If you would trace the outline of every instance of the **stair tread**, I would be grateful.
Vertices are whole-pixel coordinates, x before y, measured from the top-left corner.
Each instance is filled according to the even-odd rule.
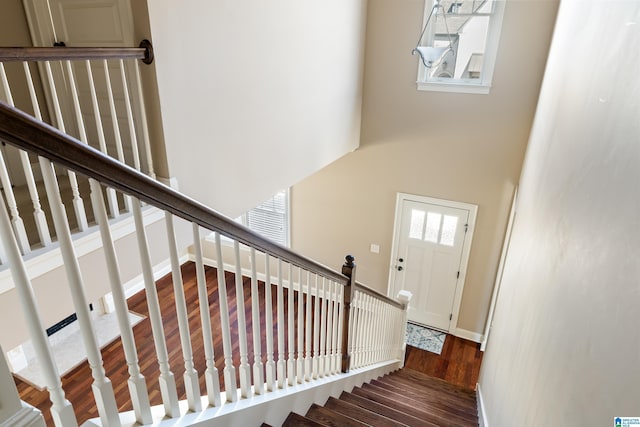
[[[334,411],[350,417],[369,425],[374,425],[377,427],[398,427],[407,426],[406,424],[396,421],[361,407],[348,402],[337,399],[333,397],[330,397],[324,406]]]
[[[390,378],[404,379],[415,383],[420,386],[437,384],[443,389],[458,392],[462,394],[472,395],[475,400],[475,391],[446,381],[443,379],[434,377],[412,369],[405,368],[386,375]]]
[[[437,425],[446,426],[458,427],[462,425],[477,426],[477,421],[470,421],[453,415],[432,410],[427,411],[414,407],[415,403],[406,399],[403,401],[393,397],[389,397],[384,389],[366,384],[362,387],[353,389],[353,393],[380,403],[397,409],[418,418],[425,419]]]
[[[458,408],[462,407],[467,409],[477,407],[475,399],[471,397],[450,391],[443,390],[437,387],[419,387],[400,381],[393,379],[383,379],[379,380],[373,380],[369,383],[374,386],[383,388],[400,395],[404,398],[416,399],[422,401],[437,402],[445,406],[450,406]]]
[[[343,392],[340,397],[341,401],[347,402],[361,407],[376,413],[387,417],[405,424],[411,427],[438,427],[438,424],[433,423],[413,416],[400,411],[396,409],[351,393],[347,392]]]
[[[293,427],[300,426],[305,427],[303,426],[314,427],[323,427],[324,425],[317,422],[306,417],[293,412],[291,412],[287,417],[283,423],[281,427]]]
[[[398,403],[412,407],[417,411],[429,413],[437,417],[465,422],[477,422],[477,407],[472,407],[459,405],[460,402],[455,400],[444,401],[439,401],[432,397],[411,395],[408,391],[405,393],[385,387],[381,387],[374,384],[363,384],[362,388],[374,392]]]
[[[463,388],[455,387],[451,389],[450,384],[443,383],[439,381],[426,381],[418,382],[418,380],[400,376],[391,375],[377,380],[383,383],[391,384],[402,389],[410,388],[412,390],[416,392],[422,392],[445,396],[446,397],[460,402],[475,407],[477,401],[475,391],[468,390]],[[435,380],[439,379],[431,378]]]
[[[369,425],[325,407],[313,404],[307,412],[305,416],[310,419],[315,421],[325,426],[346,427],[365,427]]]
[[[475,394],[465,390],[452,390],[444,388],[439,383],[427,384],[417,384],[413,381],[398,377],[385,376],[371,381],[371,383],[382,384],[387,385],[394,389],[399,389],[403,392],[408,391],[413,394],[444,395],[448,398],[475,406],[476,399]]]

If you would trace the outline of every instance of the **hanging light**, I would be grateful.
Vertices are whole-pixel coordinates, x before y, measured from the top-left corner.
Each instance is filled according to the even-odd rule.
[[[412,51],[412,55],[419,54],[419,55],[424,66],[429,69],[437,67],[443,60],[448,53],[453,52],[453,44],[447,23],[445,10],[439,0],[435,0],[435,2],[423,28],[416,46]],[[438,12],[439,10],[443,18],[447,35],[449,42],[448,46],[425,46],[421,45],[422,40],[431,20],[434,15],[437,19]]]

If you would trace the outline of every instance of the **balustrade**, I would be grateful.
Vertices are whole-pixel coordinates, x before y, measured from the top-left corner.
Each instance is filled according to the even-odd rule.
[[[111,90],[115,85],[105,57],[67,53],[80,61],[80,67],[56,49],[34,50],[31,58],[0,47],[0,78],[6,103],[0,103],[0,139],[14,145],[21,155],[41,247],[52,244],[45,216],[51,215],[62,255],[69,286],[93,377],[92,390],[103,426],[120,424],[114,387],[106,373],[89,313],[86,287],[73,244],[71,224],[81,229],[90,223],[80,191],[80,180],[88,180],[91,196],[92,213],[98,225],[124,353],[127,387],[138,424],[153,423],[149,385],[157,384],[167,418],[181,417],[178,390],[169,357],[177,352],[166,341],[163,308],[159,300],[147,229],[143,219],[142,202],[164,213],[176,318],[184,372],[183,383],[189,412],[203,412],[200,385],[201,375],[208,395],[207,405],[218,407],[233,402],[309,384],[327,382],[347,372],[402,358],[407,300],[400,304],[356,282],[354,257],[348,256],[340,274],[270,241],[154,180],[144,117],[135,118],[133,112],[142,105],[139,80],[131,90],[123,57],[116,58],[125,100],[126,131],[118,124],[116,103],[110,90],[105,103],[98,98],[98,74],[105,75],[100,83]],[[61,386],[60,376],[44,333],[32,285],[23,257],[31,248],[20,223],[20,213],[11,194],[11,178],[0,164],[0,177],[5,188],[0,215],[3,255],[10,267],[38,356],[44,370],[51,398],[53,420],[57,426],[76,426],[77,420]],[[127,304],[111,220],[126,211],[133,219],[154,350],[153,360],[140,360],[132,326],[129,322]],[[41,59],[46,80],[56,128],[41,121],[43,115],[27,61],[24,65],[34,117],[15,109],[1,62],[16,58],[26,61]],[[186,221],[191,228],[197,285],[197,304],[191,304],[185,297],[176,224]],[[68,218],[59,187],[62,170],[68,179],[73,197],[74,218]],[[39,186],[31,170],[31,158],[37,158],[49,206],[42,210]],[[63,72],[72,98],[57,100],[57,72]],[[90,111],[84,111],[79,89],[80,80],[87,80]],[[143,377],[141,366],[154,363],[158,366],[157,378]],[[205,271],[208,265],[216,270],[217,290],[211,289]],[[202,354],[192,343],[198,328],[203,340]],[[203,248],[202,233],[212,233],[213,247]],[[117,158],[110,158],[109,136],[113,133]],[[219,318],[210,318],[212,304],[217,304]],[[222,351],[213,352],[215,340],[222,340]],[[65,131],[77,134],[78,139],[68,136]],[[148,166],[144,174],[140,170],[144,162]],[[216,364],[222,367],[221,380]]]

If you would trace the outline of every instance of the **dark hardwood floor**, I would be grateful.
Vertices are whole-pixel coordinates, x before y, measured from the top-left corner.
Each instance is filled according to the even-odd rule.
[[[440,355],[413,347],[407,346],[405,358],[405,368],[414,370],[446,381],[453,384],[458,385],[470,390],[475,390],[479,375],[483,354],[480,350],[480,344],[450,335],[447,336],[444,343],[443,349]]]
[[[405,367],[470,388],[475,388],[482,356],[475,343],[448,336],[441,356],[408,347]],[[167,275],[156,282],[161,309],[171,368],[176,380],[179,398],[185,399],[183,377],[184,369],[171,275]],[[206,393],[204,381],[205,359],[200,323],[200,312],[194,263],[188,262],[181,267],[189,316],[189,324],[195,367],[200,375],[201,393]],[[61,378],[66,397],[73,405],[79,423],[98,416],[91,393],[91,370],[85,362]],[[156,359],[150,321],[148,317],[133,328],[142,373],[146,379],[152,406],[162,404],[157,378],[159,371]],[[102,349],[105,370],[113,385],[117,404],[121,411],[132,410],[127,385],[128,374],[121,342],[118,338]],[[206,267],[211,321],[214,339],[214,352],[222,390],[223,388],[223,351],[219,319],[217,274],[215,269]],[[22,399],[43,411],[47,425],[53,425],[50,413],[50,405],[48,391],[42,391],[16,378],[16,384]],[[237,317],[234,274],[226,272],[226,279],[235,366],[239,363],[237,327]],[[253,362],[250,279],[244,278],[244,295],[249,363]],[[148,316],[145,292],[143,291],[129,298],[128,304],[131,311]],[[277,333],[276,288],[272,285],[273,301],[273,322],[274,352],[277,358]],[[261,332],[265,336],[264,283],[260,282]],[[262,360],[266,362],[266,343],[261,350]],[[297,293],[295,293],[295,306],[297,310]],[[284,293],[286,307],[287,292],[285,288]]]

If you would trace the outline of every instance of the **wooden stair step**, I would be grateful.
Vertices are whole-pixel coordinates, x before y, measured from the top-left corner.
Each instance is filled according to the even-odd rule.
[[[392,390],[400,391],[403,395],[405,393],[422,397],[430,398],[436,398],[440,401],[443,397],[449,401],[453,401],[457,404],[461,404],[467,406],[476,406],[475,395],[459,391],[451,391],[443,388],[438,384],[417,384],[413,382],[397,378],[383,377],[370,382],[383,387],[388,387]]]
[[[403,378],[419,384],[439,384],[441,388],[463,394],[469,394],[475,397],[475,391],[446,381],[440,378],[436,378],[426,374],[410,369],[405,368],[394,372],[388,375],[391,378]]]
[[[404,389],[408,387],[417,392],[422,392],[442,394],[452,397],[462,402],[466,402],[472,405],[476,405],[476,395],[475,391],[452,385],[437,378],[428,377],[421,381],[407,377],[396,375],[387,375],[376,380],[384,383],[391,384]]]
[[[323,424],[321,424],[296,413],[292,412],[287,416],[281,427],[294,427],[298,426],[305,427],[305,426],[312,427],[323,427]]]
[[[366,398],[396,409],[418,418],[424,419],[439,426],[459,427],[463,425],[474,425],[472,424],[462,424],[459,419],[457,422],[452,421],[450,417],[443,416],[439,413],[435,413],[432,411],[426,411],[422,409],[418,409],[415,402],[409,404],[407,399],[401,399],[392,396],[388,396],[385,391],[378,388],[373,389],[366,384],[359,388],[354,388],[352,393]]]
[[[375,413],[400,422],[412,427],[437,427],[440,425],[410,415],[391,407],[385,405],[348,392],[343,392],[340,397],[340,400],[358,406]]]
[[[403,405],[413,409],[412,415],[417,416],[431,416],[441,420],[459,425],[477,425],[478,419],[476,406],[457,409],[455,400],[449,402],[448,406],[438,402],[429,401],[428,399],[423,399],[419,397],[411,397],[401,392],[397,392],[371,384],[363,384],[361,388],[368,391],[371,391]],[[450,410],[453,407],[455,411]]]
[[[333,411],[370,425],[378,427],[406,427],[406,424],[396,421],[356,405],[331,397],[330,397],[323,407],[325,407]]]
[[[324,426],[347,427],[365,427],[369,425],[322,406],[313,403],[311,407],[307,412],[305,416],[310,419],[319,423]]]

